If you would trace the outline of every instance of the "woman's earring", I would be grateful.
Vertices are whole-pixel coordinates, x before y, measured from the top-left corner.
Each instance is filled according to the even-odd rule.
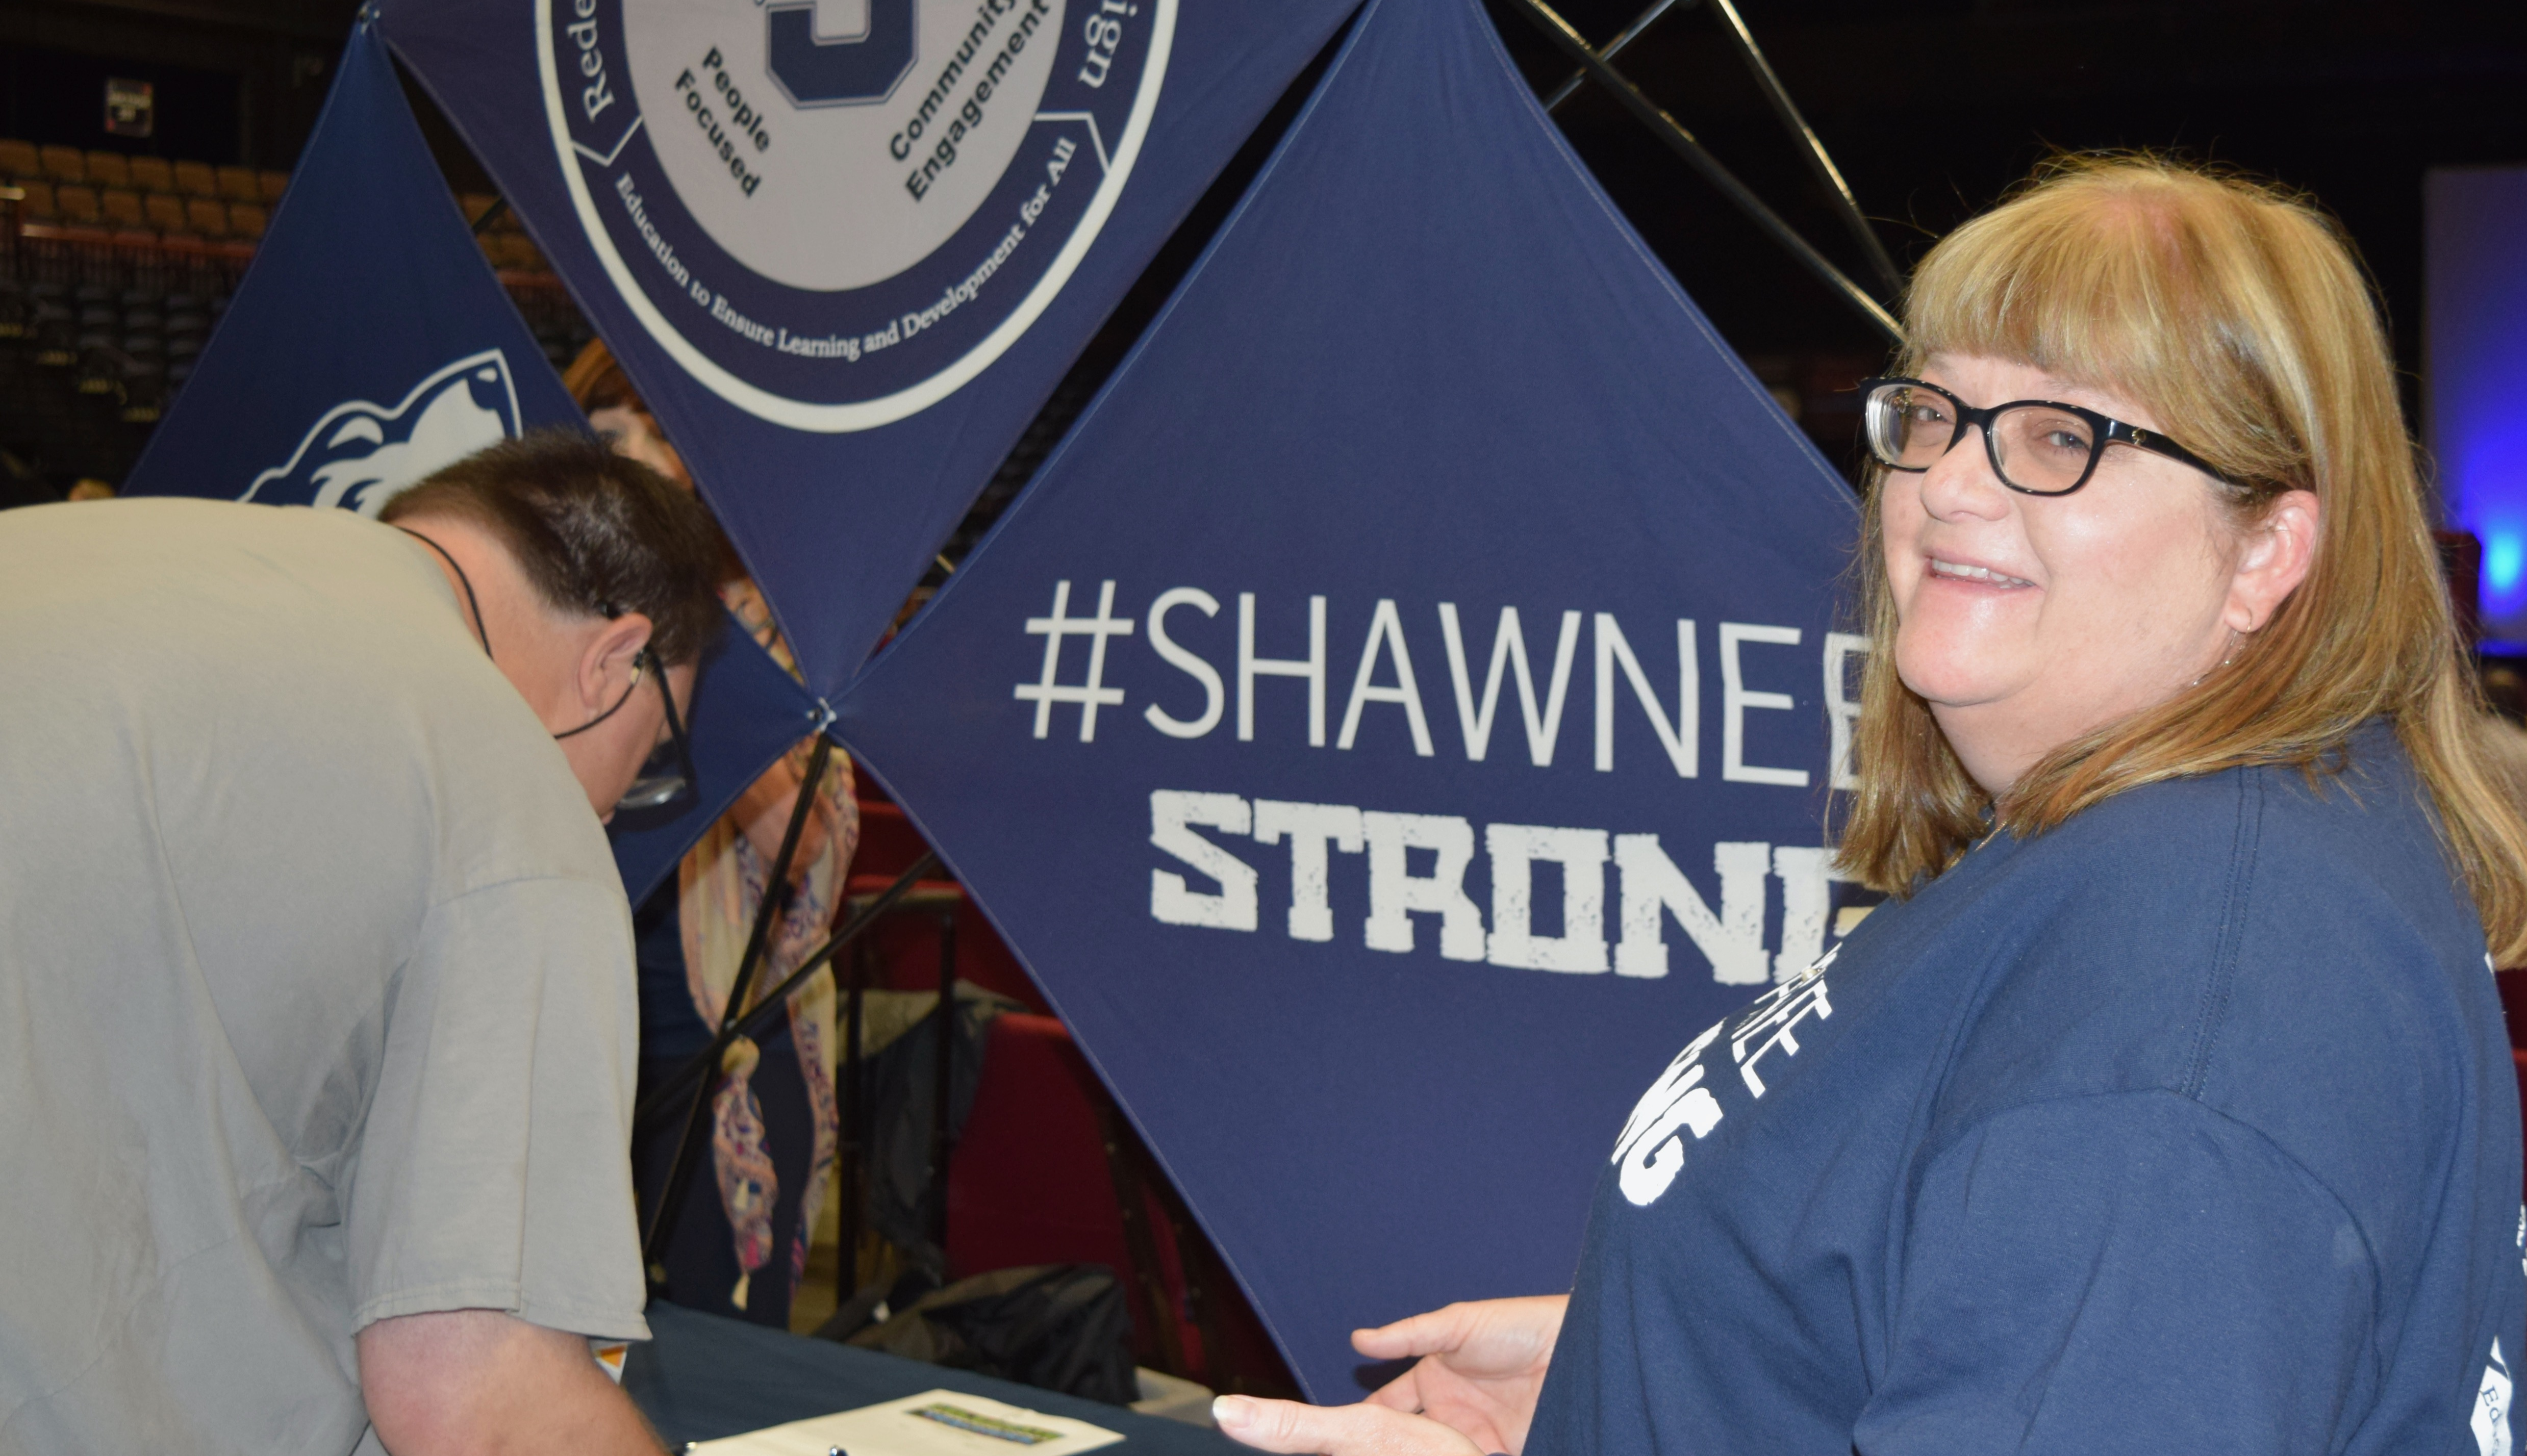
[[[2233,628],[2230,631],[2230,638],[2222,660],[2213,670],[2207,671],[2187,684],[2187,690],[2201,684],[2214,672],[2230,667],[2235,663],[2239,648],[2243,640],[2243,635]]]

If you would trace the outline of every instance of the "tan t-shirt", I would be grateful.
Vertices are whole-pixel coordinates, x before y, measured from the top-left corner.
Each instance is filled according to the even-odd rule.
[[[559,749],[475,640],[427,547],[353,514],[196,501],[133,500],[0,512],[0,1451],[349,1453],[365,1436],[352,1335],[378,1318],[470,1306],[593,1336],[646,1337],[627,1149],[637,1029],[629,916],[603,834]]]

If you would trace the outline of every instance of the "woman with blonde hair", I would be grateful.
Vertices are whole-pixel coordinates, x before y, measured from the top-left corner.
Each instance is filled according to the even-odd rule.
[[[1225,1398],[1221,1426],[1268,1450],[1342,1452],[2514,1452],[2508,1404],[2527,1325],[2527,1242],[2517,1093],[2490,966],[2527,954],[2527,830],[2495,780],[2444,594],[2379,321],[2350,250],[2324,216],[2277,189],[2146,157],[2066,159],[1930,252],[1906,297],[1907,347],[1892,374],[1864,386],[1872,474],[1859,577],[1871,646],[1843,866],[1895,897],[1811,968],[1692,1040],[1641,1098],[1614,1147],[1571,1295],[1456,1305],[1354,1337],[1365,1355],[1421,1360],[1363,1405],[1328,1409]]]

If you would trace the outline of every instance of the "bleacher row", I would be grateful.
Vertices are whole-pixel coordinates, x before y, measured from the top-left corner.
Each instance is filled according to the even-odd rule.
[[[50,477],[93,477],[118,483],[171,399],[186,382],[215,324],[247,268],[288,174],[0,140],[0,451]],[[477,238],[546,359],[559,369],[575,357],[592,332],[516,221],[484,195],[456,199],[469,222],[490,218]]]
[[[0,138],[0,180],[17,193],[18,216],[27,222],[100,230],[126,242],[254,242],[261,237],[289,177],[284,172],[127,155]],[[513,272],[542,273],[546,265],[511,215],[502,214],[480,235],[479,242],[495,267]],[[459,199],[469,221],[481,218],[492,208],[493,198],[469,194]]]
[[[288,177],[285,173],[153,158],[0,139],[0,176],[20,192],[20,214],[29,221],[55,222],[158,239],[259,239]]]
[[[227,300],[224,293],[199,294],[150,285],[119,286],[105,282],[0,278],[0,338],[27,340],[38,366],[68,366],[92,353],[107,356],[82,374],[98,380],[163,372],[171,387],[181,385]],[[154,412],[133,415],[133,424],[155,419]],[[82,392],[106,393],[107,387],[93,385]]]
[[[524,231],[514,213],[502,208],[493,216],[490,224],[477,234],[477,241],[496,268],[523,273],[543,273],[549,267]],[[465,218],[472,224],[492,213],[498,201],[489,194],[459,193],[458,202]]]

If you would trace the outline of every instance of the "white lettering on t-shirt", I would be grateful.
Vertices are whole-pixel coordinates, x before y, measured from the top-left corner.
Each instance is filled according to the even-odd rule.
[[[1767,1089],[1756,1074],[1756,1063],[1776,1048],[1785,1057],[1796,1057],[1800,1045],[1791,1031],[1807,1016],[1826,1021],[1832,1014],[1823,974],[1839,953],[1838,945],[1792,979],[1755,1000],[1735,1021],[1714,1024],[1683,1049],[1638,1100],[1617,1142],[1612,1161],[1618,1172],[1617,1183],[1626,1200],[1638,1208],[1651,1205],[1673,1185],[1684,1164],[1684,1132],[1700,1141],[1724,1121],[1725,1111],[1705,1081],[1704,1053],[1729,1030],[1733,1059],[1753,1095],[1760,1098]]]
[[[1667,1190],[1682,1168],[1683,1150],[1679,1129],[1688,1129],[1697,1140],[1705,1136],[1721,1122],[1724,1114],[1709,1089],[1698,1085],[1706,1069],[1698,1063],[1691,1067],[1678,1086],[1676,1099],[1651,1124],[1621,1158],[1618,1184],[1627,1200],[1637,1206],[1647,1206]]]
[[[1666,1191],[1680,1171],[1683,1157],[1679,1129],[1689,1129],[1696,1139],[1707,1136],[1724,1116],[1710,1090],[1699,1085],[1706,1071],[1699,1060],[1728,1025],[1725,1021],[1706,1029],[1671,1062],[1669,1067],[1638,1101],[1618,1141],[1613,1160],[1619,1169],[1618,1183],[1629,1203],[1645,1207]]]
[[[2481,1456],[2509,1456],[2512,1451],[2510,1429],[2510,1412],[2512,1381],[2504,1360],[2500,1342],[2497,1337],[2493,1342],[2470,1423]]]
[[[1824,1021],[1832,1015],[1826,984],[1820,977],[1802,976],[1798,980],[1785,984],[1773,1004],[1742,1026],[1732,1039],[1732,1055],[1751,1093],[1760,1099],[1767,1090],[1758,1074],[1758,1063],[1765,1054],[1779,1048],[1786,1055],[1795,1056],[1800,1048],[1793,1032],[1799,1021],[1811,1015]]]

